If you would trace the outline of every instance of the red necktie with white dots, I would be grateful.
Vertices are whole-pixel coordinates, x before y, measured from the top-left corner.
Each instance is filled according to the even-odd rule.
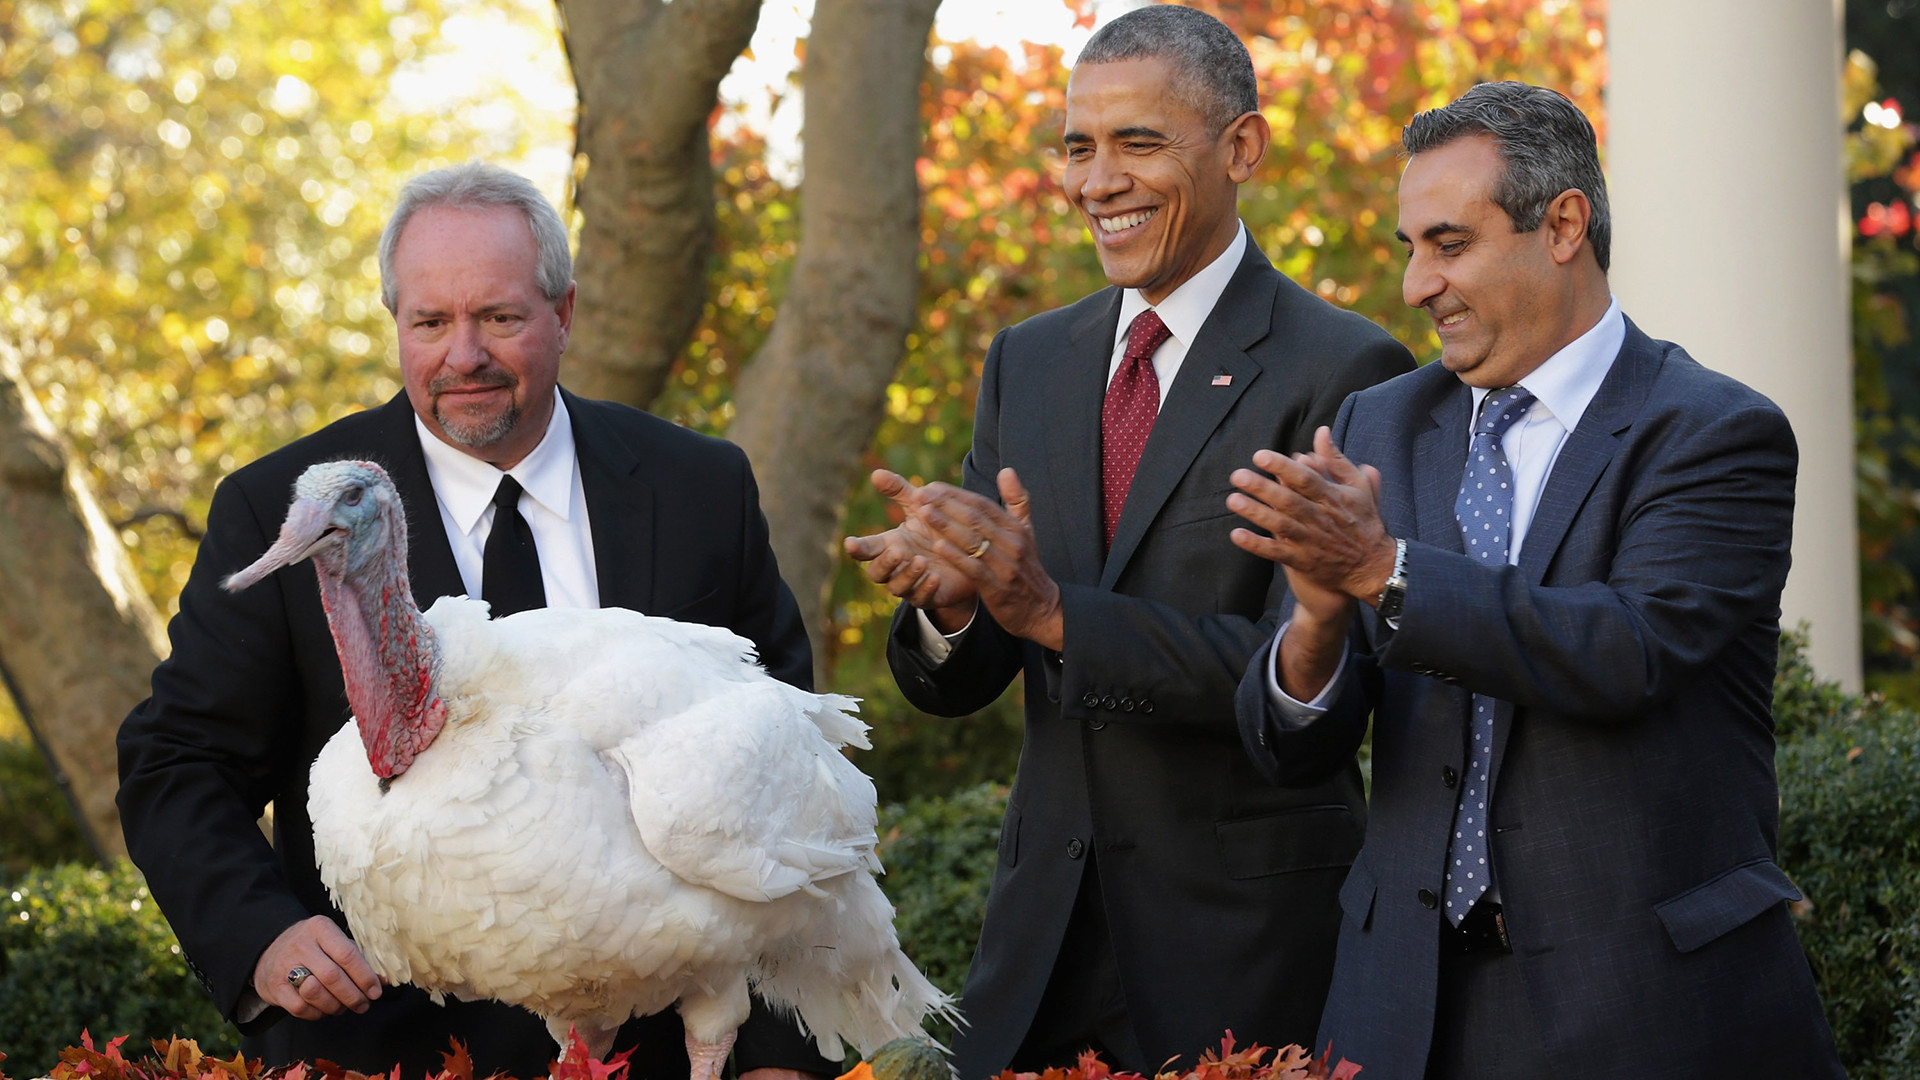
[[[1102,463],[1104,540],[1110,548],[1135,471],[1157,415],[1160,397],[1158,380],[1151,362],[1152,355],[1171,334],[1156,312],[1150,309],[1137,316],[1129,327],[1124,357],[1107,390],[1102,410]]]

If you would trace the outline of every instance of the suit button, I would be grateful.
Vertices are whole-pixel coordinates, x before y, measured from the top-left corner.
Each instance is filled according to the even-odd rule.
[[[1091,730],[1098,731],[1103,729],[1107,726],[1108,720],[1096,717],[1088,720],[1088,726]]]
[[[1100,707],[1110,711],[1115,710],[1118,706],[1118,701],[1113,695],[1108,695],[1099,702]]]
[[[1069,858],[1076,860],[1082,858],[1085,850],[1085,846],[1081,840],[1076,837],[1067,841],[1066,850]]]
[[[1442,779],[1444,786],[1450,789],[1455,787],[1458,779],[1458,775],[1455,769],[1450,766],[1444,766],[1442,770]]]
[[[1431,889],[1423,888],[1418,891],[1418,899],[1421,905],[1430,910],[1436,909],[1438,905],[1438,897]]]
[[[1099,695],[1089,692],[1083,696],[1082,701],[1083,706],[1090,708],[1097,708],[1100,704],[1100,700]]]
[[[1130,697],[1123,697],[1120,701],[1119,706],[1120,710],[1127,713],[1131,713],[1135,711],[1136,707],[1136,703],[1134,699]]]
[[[1142,699],[1139,705],[1139,712],[1145,715],[1149,715],[1153,713],[1155,707],[1153,702],[1149,699]]]

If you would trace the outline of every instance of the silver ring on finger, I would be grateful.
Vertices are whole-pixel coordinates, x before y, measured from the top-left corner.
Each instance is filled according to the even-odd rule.
[[[297,992],[301,986],[313,973],[305,966],[295,966],[288,971],[286,978],[289,985]]]
[[[967,552],[968,557],[977,560],[986,554],[991,546],[991,541],[986,538],[982,538],[978,544],[972,549]]]

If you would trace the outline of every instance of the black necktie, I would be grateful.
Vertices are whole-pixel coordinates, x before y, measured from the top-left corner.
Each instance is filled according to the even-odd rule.
[[[492,501],[495,508],[494,520],[484,551],[481,597],[490,604],[492,617],[499,618],[525,610],[547,606],[536,544],[529,525],[517,508],[522,487],[511,475],[503,476]]]

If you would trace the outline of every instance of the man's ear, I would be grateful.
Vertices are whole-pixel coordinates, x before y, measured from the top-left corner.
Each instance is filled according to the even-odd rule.
[[[1244,113],[1231,122],[1222,134],[1229,147],[1228,172],[1235,185],[1244,183],[1251,178],[1263,159],[1271,141],[1270,124],[1258,110]]]
[[[1547,233],[1550,254],[1557,263],[1564,265],[1569,263],[1583,250],[1589,248],[1587,232],[1592,211],[1590,203],[1585,193],[1575,187],[1564,191],[1550,202],[1544,213],[1541,226]]]

